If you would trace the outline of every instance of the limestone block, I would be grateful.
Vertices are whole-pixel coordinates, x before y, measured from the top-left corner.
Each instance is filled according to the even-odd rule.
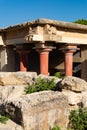
[[[5,123],[7,124],[4,124],[0,123],[0,130],[23,130],[23,128],[22,127],[11,120],[10,119]]]
[[[82,102],[83,108],[87,108],[87,91],[86,91],[82,93]]]
[[[34,93],[25,95],[20,97],[21,98],[16,99],[12,99],[10,98],[7,102],[5,108],[6,106],[6,112],[8,112],[13,120],[14,120],[19,123],[23,126],[24,130],[48,130],[52,128],[53,128],[53,126],[57,125],[57,124],[62,127],[62,130],[65,130],[66,125],[67,127],[68,119],[68,102],[66,96],[64,96],[61,92],[45,91],[41,91],[43,92]]]
[[[60,35],[56,35],[50,34],[51,35],[48,34],[44,34],[43,38],[44,36],[43,40],[46,41],[51,41],[58,42],[62,40],[62,37]]]
[[[17,85],[8,85],[4,86],[0,86],[0,105],[4,104],[5,102],[11,98],[12,99],[17,98],[17,100],[20,96],[25,94],[24,91],[26,85],[19,85],[21,86]]]
[[[86,91],[87,89],[87,82],[85,80],[75,77],[71,76],[67,76],[62,80],[61,84],[63,89],[70,90],[75,92],[79,92]]]
[[[0,85],[4,85],[2,86],[9,85],[19,85],[23,84],[22,80],[18,79],[13,76],[9,77],[0,78]]]
[[[54,79],[54,81],[57,85],[57,83],[62,81],[62,79],[60,78],[58,78],[54,76],[49,76],[41,74],[40,75],[39,74],[37,78],[49,79],[48,80]]]
[[[16,78],[13,74],[14,73],[6,72],[1,72],[0,75],[0,85],[4,85],[2,86],[9,85],[19,85],[23,84],[23,81],[20,79]]]
[[[24,84],[30,84],[28,83],[33,82],[31,81],[35,79],[36,77],[37,79],[37,73],[35,72],[22,72],[18,71],[20,72],[13,72],[13,73],[15,77],[20,79],[26,83]]]
[[[34,79],[35,79],[37,75],[36,72],[0,72],[0,85],[4,85],[2,86],[9,85],[20,85],[31,84]]]
[[[82,99],[82,94],[80,93],[76,93],[69,90],[63,90],[62,92],[66,97],[67,95],[68,100],[68,104],[71,106],[78,106],[79,108],[80,103],[81,105]]]

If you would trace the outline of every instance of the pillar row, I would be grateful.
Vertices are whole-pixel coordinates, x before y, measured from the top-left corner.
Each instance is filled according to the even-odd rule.
[[[40,58],[40,74],[48,75],[49,71],[48,73],[49,63],[49,52],[53,49],[49,48],[40,48],[36,50],[38,51],[36,52],[39,52]]]
[[[28,67],[28,55],[29,51],[19,50],[21,51],[18,51],[20,59],[20,71],[22,71],[26,72]]]

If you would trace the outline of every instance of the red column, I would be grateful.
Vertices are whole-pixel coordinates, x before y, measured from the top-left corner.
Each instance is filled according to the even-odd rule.
[[[25,71],[26,72],[27,71],[28,63],[28,51],[26,51],[20,50],[22,51],[17,51],[19,52],[20,62],[20,71]]]
[[[73,52],[71,51],[66,51],[65,54],[65,75],[68,76],[72,76],[72,75],[73,71],[72,73],[73,67]]]
[[[66,47],[64,51],[65,53],[65,75],[68,76],[72,76],[73,74],[73,53],[76,52],[77,48],[76,46],[67,46],[67,49]]]
[[[42,48],[44,49],[37,49],[38,53],[39,51],[40,57],[40,74],[48,75],[48,70],[49,66],[48,68],[49,60],[49,52],[53,49]]]

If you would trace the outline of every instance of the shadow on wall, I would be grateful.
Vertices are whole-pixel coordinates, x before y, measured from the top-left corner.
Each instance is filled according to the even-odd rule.
[[[7,66],[9,65],[5,64],[2,68],[1,71],[3,72],[7,72]]]
[[[54,75],[54,73],[59,72],[62,74],[63,73],[64,75],[64,55],[62,51],[57,48],[58,49],[54,49],[54,50],[50,52],[49,57],[49,71],[51,75]]]
[[[87,81],[87,60],[86,60],[82,62],[81,65],[81,78]]]
[[[28,71],[38,72],[37,73],[39,74],[40,73],[39,69],[40,71],[40,66],[39,53],[34,50],[31,50],[31,51],[28,56],[28,60],[29,58],[28,63]]]

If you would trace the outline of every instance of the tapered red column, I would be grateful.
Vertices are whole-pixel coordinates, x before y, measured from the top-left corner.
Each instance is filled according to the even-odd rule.
[[[38,53],[39,51],[40,57],[40,74],[48,75],[49,71],[48,73],[49,63],[49,52],[53,49],[42,48],[44,49],[37,49]]]
[[[71,51],[66,51],[65,54],[65,75],[68,76],[72,76],[73,72],[72,73],[73,69],[73,52]]]
[[[25,71],[26,73],[28,66],[28,51],[26,51],[20,50],[22,51],[17,51],[19,52],[20,62],[20,71]]]
[[[77,46],[69,46],[71,45],[67,46],[64,50],[65,54],[65,75],[68,76],[72,76],[73,74],[73,53],[77,51],[75,50],[78,50]]]

